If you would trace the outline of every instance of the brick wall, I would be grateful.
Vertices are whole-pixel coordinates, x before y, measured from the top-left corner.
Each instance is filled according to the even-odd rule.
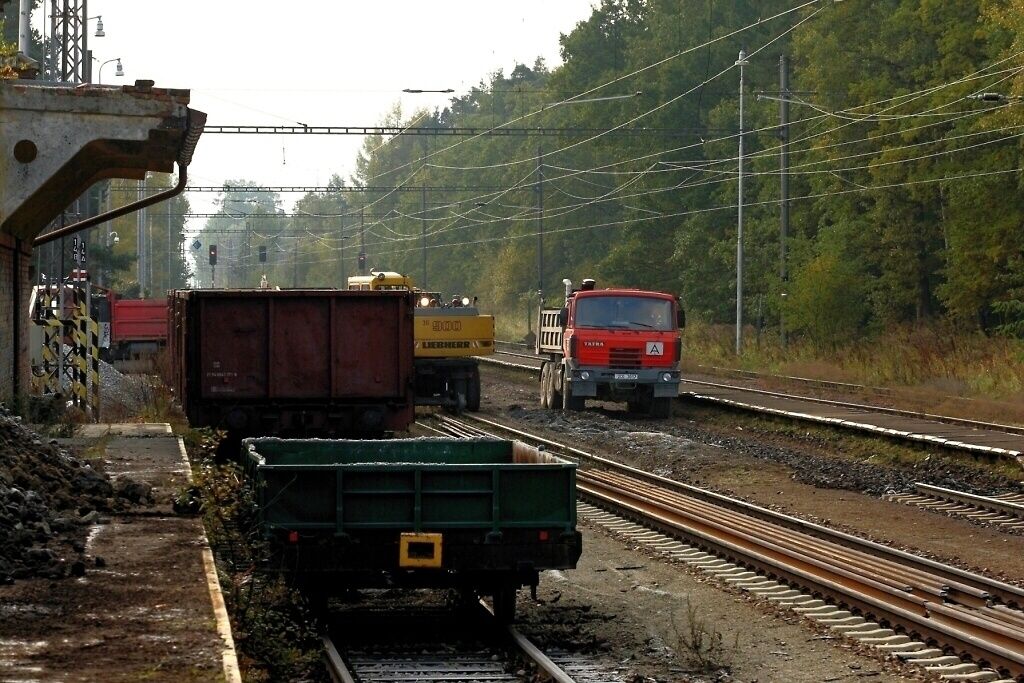
[[[17,394],[24,394],[28,392],[30,374],[28,340],[28,322],[27,309],[30,290],[29,267],[31,254],[22,244],[18,253],[19,244],[9,236],[0,233],[0,401],[8,402]],[[20,301],[15,301],[16,291],[20,296]]]

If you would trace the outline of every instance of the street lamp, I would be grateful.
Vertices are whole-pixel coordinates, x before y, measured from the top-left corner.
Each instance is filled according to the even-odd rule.
[[[101,63],[98,72],[98,84],[102,86],[102,71],[104,66],[112,62],[116,62],[115,77],[124,77],[124,72],[120,58],[112,58],[114,59],[107,60]]]
[[[96,16],[87,18],[87,21],[94,19],[97,19],[97,24],[96,33],[93,35],[98,38],[101,37],[105,37],[105,34],[101,15]]]

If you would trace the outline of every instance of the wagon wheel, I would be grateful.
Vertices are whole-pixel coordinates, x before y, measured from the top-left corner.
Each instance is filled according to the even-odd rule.
[[[493,607],[495,616],[500,623],[513,623],[515,616],[517,588],[510,585],[495,589],[492,598]]]

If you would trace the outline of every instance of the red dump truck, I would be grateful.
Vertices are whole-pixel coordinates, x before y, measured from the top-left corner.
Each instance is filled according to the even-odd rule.
[[[167,299],[126,299],[118,297],[113,291],[109,291],[107,297],[109,304],[109,359],[116,361],[148,361],[161,349],[166,345],[168,336],[167,315]]]
[[[666,293],[631,289],[596,289],[593,280],[584,280],[580,289],[573,289],[571,281],[562,280],[566,287],[566,304],[562,309],[541,309],[535,352],[548,357],[541,368],[540,383],[541,405],[551,409],[582,410],[587,399],[626,402],[630,411],[666,418],[671,416],[673,401],[678,396],[682,339],[679,328],[685,323],[683,312],[676,297]]]

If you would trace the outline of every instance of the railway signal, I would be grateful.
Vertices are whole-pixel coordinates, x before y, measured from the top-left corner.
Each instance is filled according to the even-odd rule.
[[[267,247],[261,244],[258,248],[258,259],[260,263],[267,263]]]
[[[211,266],[215,266],[217,262],[217,245],[210,245],[209,250],[209,263]]]

